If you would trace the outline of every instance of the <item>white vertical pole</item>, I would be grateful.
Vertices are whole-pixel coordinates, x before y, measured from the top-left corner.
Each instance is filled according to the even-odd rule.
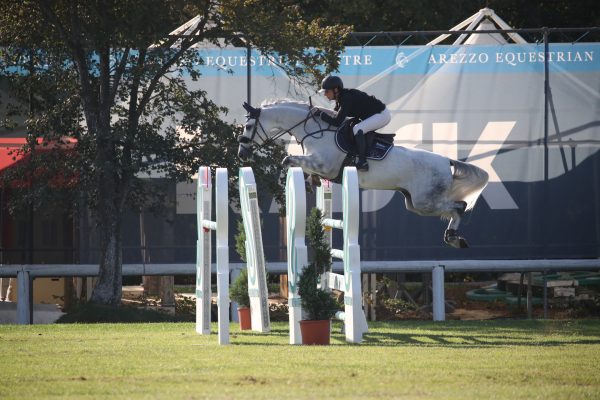
[[[299,277],[307,263],[307,249],[305,243],[306,215],[306,198],[305,187],[302,169],[297,167],[293,167],[288,170],[286,182],[286,209],[287,243],[288,287],[289,324],[290,334],[290,344],[301,344],[302,340],[300,328],[300,322],[302,318],[302,311],[298,289],[298,281]]]
[[[321,183],[316,192],[316,206],[321,212],[323,219],[332,219],[333,185],[329,180],[321,179]],[[333,247],[333,228],[327,225],[323,225],[324,233],[324,239],[329,245],[330,249]],[[319,285],[321,289],[330,290],[328,287],[329,281],[329,274],[334,271],[330,270],[324,272],[321,277]]]
[[[332,219],[333,200],[333,184],[329,180],[321,179],[321,186],[317,187],[316,207],[320,209],[324,219],[327,218]],[[330,248],[332,248],[333,242],[332,244],[333,231],[331,227],[325,227],[325,239],[329,244]]]
[[[215,198],[216,220],[216,234],[217,244],[216,248],[217,270],[217,294],[218,316],[218,328],[219,344],[229,344],[229,262],[228,231],[228,177],[226,168],[218,168],[216,172],[216,176],[215,180],[216,184]]]
[[[266,265],[263,246],[258,197],[256,184],[252,168],[248,167],[244,167],[239,170],[239,180],[240,202],[246,237],[246,256],[248,271],[248,284],[250,301],[252,330],[260,332],[270,332],[270,322],[268,300],[268,292],[266,280]]]
[[[200,167],[198,175],[197,208],[198,238],[197,244],[196,307],[196,331],[201,334],[210,334],[211,310],[212,293],[211,288],[211,242],[212,230],[216,231],[216,260],[218,320],[218,330],[219,344],[229,344],[229,275],[228,220],[229,201],[228,192],[228,177],[226,168],[220,168],[216,169],[215,186],[215,221],[211,221],[212,211],[212,179],[209,167]]]
[[[22,270],[17,272],[17,323],[20,324],[27,325],[32,323],[30,311],[31,307],[30,300],[31,302],[30,291],[30,276],[28,271]]]
[[[354,343],[358,343],[362,342],[362,337],[368,328],[362,306],[361,270],[360,247],[358,242],[359,220],[359,189],[357,172],[355,167],[345,167],[343,175],[343,202],[344,268],[345,292],[344,300],[345,308],[345,322],[346,341]]]
[[[445,321],[445,309],[444,286],[444,273],[445,267],[442,265],[433,266],[432,275],[433,305],[433,321]]]
[[[210,334],[211,310],[211,234],[210,229],[203,227],[203,220],[210,220],[211,214],[211,197],[212,189],[210,168],[206,167],[200,167],[198,174],[197,201],[197,224],[198,228],[196,278],[196,331],[200,334]]]

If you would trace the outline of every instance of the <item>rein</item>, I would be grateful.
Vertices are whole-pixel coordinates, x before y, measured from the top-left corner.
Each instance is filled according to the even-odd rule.
[[[287,133],[295,139],[298,144],[300,144],[304,152],[304,141],[310,137],[314,137],[320,133],[322,138],[324,132],[335,131],[334,129],[331,129],[329,124],[326,128],[322,128],[320,123],[310,108],[307,115],[303,120],[302,120],[289,128],[281,130],[281,131],[271,137],[269,137],[260,120],[260,113],[254,117],[255,121],[253,132],[249,138],[241,135],[237,138],[239,143],[247,144],[253,142],[258,150],[269,142],[273,142]],[[304,128],[305,136],[299,140],[293,135],[291,131],[304,123]],[[319,130],[312,132],[306,132],[306,124],[311,118],[319,125]],[[262,145],[256,145],[254,138],[257,136],[262,139]],[[259,126],[262,133],[258,131]],[[250,114],[248,117],[253,118]]]

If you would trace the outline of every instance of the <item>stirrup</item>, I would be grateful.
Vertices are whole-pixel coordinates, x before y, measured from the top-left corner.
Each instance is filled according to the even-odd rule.
[[[369,170],[369,166],[367,161],[365,160],[360,160],[355,163],[355,166],[358,171],[359,170],[367,171]]]

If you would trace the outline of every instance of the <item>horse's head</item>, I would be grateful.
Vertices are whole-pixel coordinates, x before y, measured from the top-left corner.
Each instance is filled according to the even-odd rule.
[[[238,157],[243,160],[246,160],[252,156],[253,152],[253,145],[257,139],[261,140],[263,136],[256,134],[259,128],[260,122],[261,109],[253,107],[244,101],[243,106],[247,112],[243,135],[238,136],[239,147],[238,150]],[[260,129],[264,130],[261,125]]]
[[[254,149],[262,146],[265,142],[270,141],[275,142],[284,135],[289,134],[293,136],[297,134],[306,135],[306,130],[307,122],[314,118],[307,104],[286,100],[280,100],[273,102],[263,102],[260,108],[254,108],[247,103],[243,103],[243,107],[247,112],[245,125],[243,134],[238,137],[239,146],[238,155],[243,161],[252,156]]]

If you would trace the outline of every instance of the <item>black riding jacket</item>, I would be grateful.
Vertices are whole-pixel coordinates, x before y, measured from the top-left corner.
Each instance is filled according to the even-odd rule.
[[[385,104],[373,96],[356,89],[342,89],[338,96],[336,107],[337,115],[332,117],[324,113],[320,115],[322,120],[334,126],[340,126],[347,117],[359,118],[361,120],[365,120],[373,115],[381,112],[386,108]]]

